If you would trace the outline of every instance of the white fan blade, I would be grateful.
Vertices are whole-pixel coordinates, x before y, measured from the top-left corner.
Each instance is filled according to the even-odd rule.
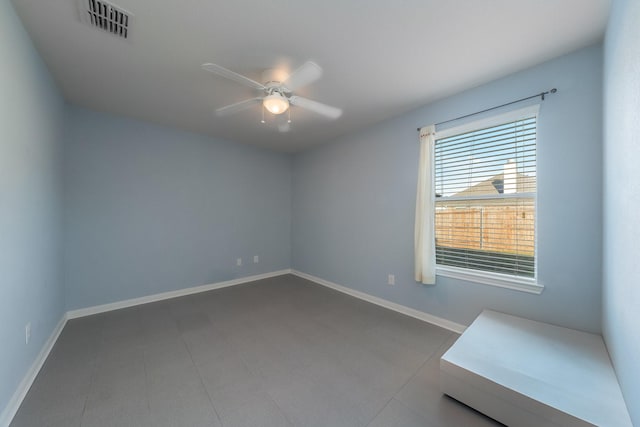
[[[216,64],[206,63],[202,64],[202,68],[207,71],[211,72],[239,83],[256,89],[265,90],[265,86],[249,78],[220,66]]]
[[[278,124],[278,128],[279,132],[284,133],[289,132],[290,130],[290,123],[286,122],[284,123],[282,123]]]
[[[220,116],[224,116],[232,114],[249,108],[260,103],[262,100],[262,98],[254,98],[245,100],[216,109],[216,115]]]
[[[299,88],[307,85],[315,81],[321,77],[322,73],[322,68],[313,62],[308,61],[293,72],[292,73],[283,84],[289,91],[293,91]]]
[[[293,96],[289,98],[291,104],[295,105],[314,112],[332,119],[336,119],[342,115],[342,110],[339,108],[320,103],[309,99],[297,96]]]

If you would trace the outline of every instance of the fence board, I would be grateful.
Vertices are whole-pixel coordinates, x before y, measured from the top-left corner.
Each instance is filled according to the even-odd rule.
[[[487,204],[487,206],[448,206],[436,208],[435,222],[436,246],[463,249],[468,249],[519,255],[533,256],[535,251],[535,208],[532,201],[527,201],[520,206],[502,206],[495,204]]]

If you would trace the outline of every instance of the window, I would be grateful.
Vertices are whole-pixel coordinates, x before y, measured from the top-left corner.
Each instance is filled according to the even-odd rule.
[[[504,285],[512,283],[528,284],[532,286],[529,290],[535,292],[540,286],[535,284],[536,268],[536,156],[537,106],[489,119],[438,132],[435,137],[434,156],[436,265],[440,275],[463,275],[486,279],[492,284]]]

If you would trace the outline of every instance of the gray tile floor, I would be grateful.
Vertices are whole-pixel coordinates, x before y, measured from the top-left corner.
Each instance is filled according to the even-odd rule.
[[[12,426],[176,426],[243,426],[377,426],[497,426],[495,422],[440,393],[438,385],[438,359],[456,339],[456,334],[342,294],[290,275],[69,321],[13,421]]]

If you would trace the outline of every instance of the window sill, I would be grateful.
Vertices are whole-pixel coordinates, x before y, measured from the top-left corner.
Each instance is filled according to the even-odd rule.
[[[448,266],[436,266],[436,275],[468,281],[493,286],[534,294],[541,294],[545,287],[538,283],[536,279],[522,278],[515,277],[498,273],[485,272]]]

